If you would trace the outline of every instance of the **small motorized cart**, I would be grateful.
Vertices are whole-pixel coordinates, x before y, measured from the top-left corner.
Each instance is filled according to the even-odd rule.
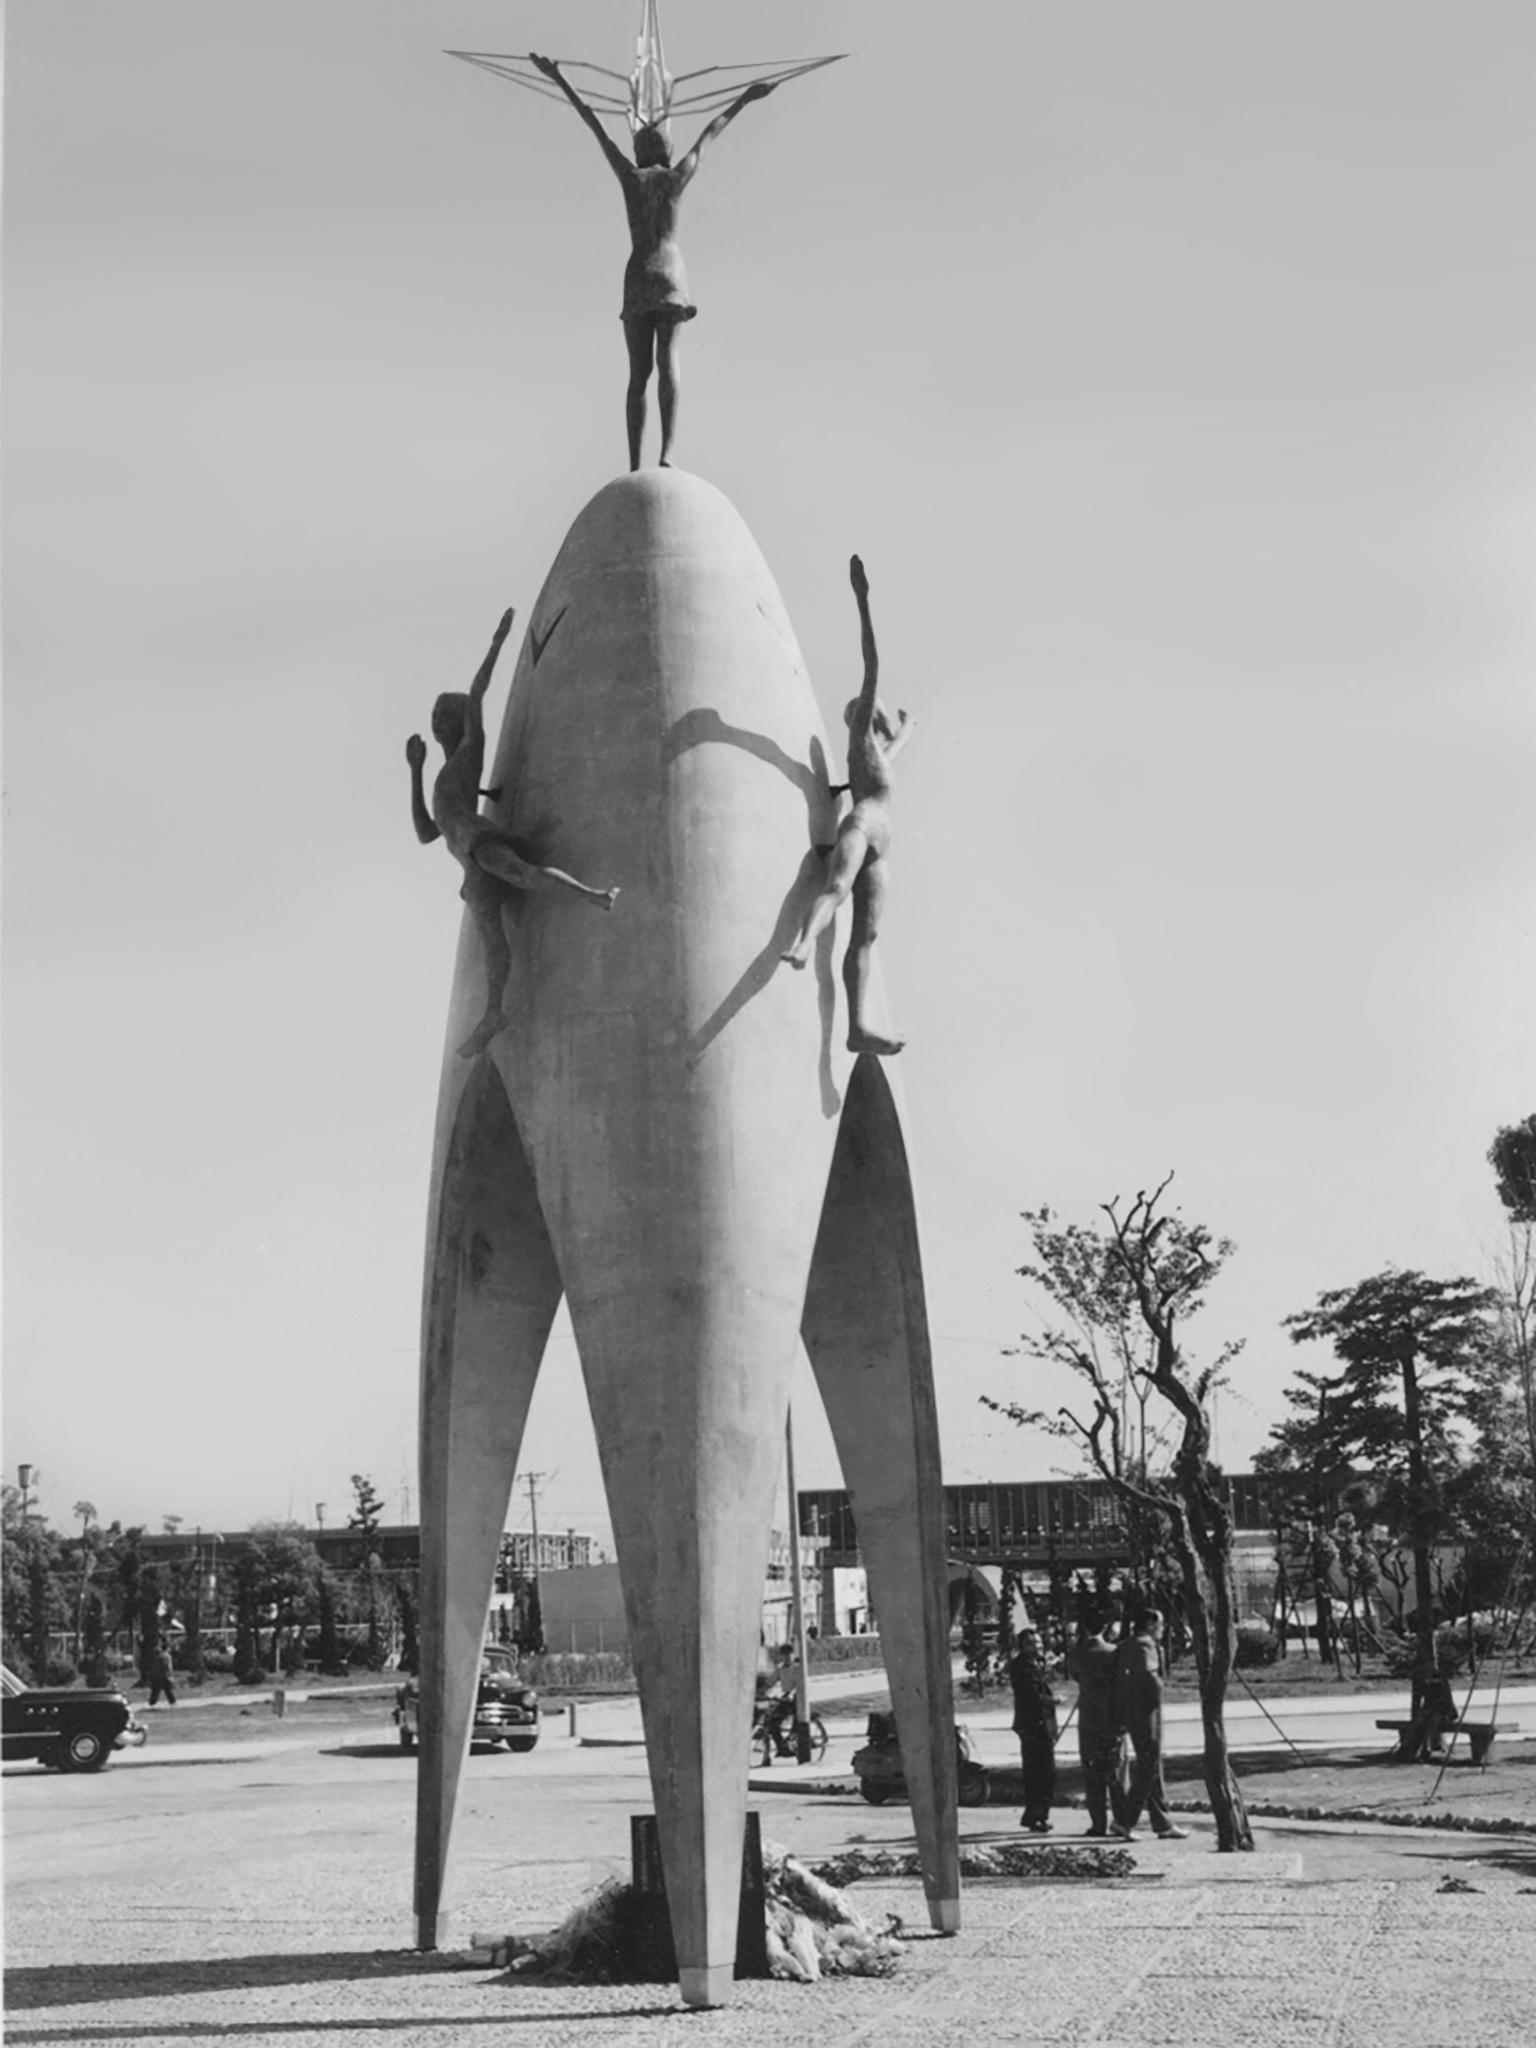
[[[868,1715],[865,1745],[853,1753],[852,1768],[859,1778],[860,1793],[867,1802],[877,1804],[907,1795],[894,1713],[876,1710]],[[989,1782],[985,1768],[974,1758],[966,1731],[956,1728],[959,1803],[963,1806],[982,1806],[989,1801]]]

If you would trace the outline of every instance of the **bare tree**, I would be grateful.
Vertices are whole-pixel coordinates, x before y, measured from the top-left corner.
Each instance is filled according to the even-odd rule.
[[[1150,1194],[1141,1191],[1123,1212],[1119,1198],[1101,1206],[1107,1228],[1057,1227],[1049,1209],[1027,1213],[1038,1263],[1020,1272],[1045,1290],[1068,1321],[1019,1346],[1028,1355],[1069,1367],[1087,1391],[1086,1413],[1064,1406],[1053,1416],[1015,1404],[987,1402],[1010,1419],[1077,1441],[1093,1466],[1137,1512],[1161,1520],[1177,1558],[1200,1692],[1204,1778],[1223,1852],[1252,1850],[1252,1830],[1231,1760],[1224,1722],[1225,1695],[1235,1660],[1237,1607],[1233,1557],[1234,1526],[1225,1482],[1211,1461],[1210,1399],[1241,1345],[1228,1342],[1204,1368],[1191,1365],[1181,1348],[1180,1325],[1198,1310],[1234,1246],[1161,1206],[1171,1174]],[[1150,1469],[1166,1455],[1169,1463],[1162,1478]]]

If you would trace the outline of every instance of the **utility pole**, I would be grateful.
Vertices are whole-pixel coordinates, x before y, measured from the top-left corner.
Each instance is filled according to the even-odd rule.
[[[543,1627],[542,1622],[542,1601],[540,1587],[539,1535],[537,1517],[537,1482],[545,1477],[544,1472],[526,1474],[529,1498],[532,1539],[532,1580],[538,1640],[535,1649],[542,1648]]]
[[[789,1561],[791,1578],[791,1610],[794,1651],[798,1675],[796,1684],[794,1730],[797,1763],[811,1762],[808,1692],[807,1645],[801,1574],[801,1560],[791,1411],[786,1413],[786,1469],[788,1496]]]
[[[532,1575],[535,1586],[538,1586],[540,1565],[537,1513],[537,1482],[546,1476],[543,1472],[525,1474],[526,1483],[528,1487],[532,1536]]]

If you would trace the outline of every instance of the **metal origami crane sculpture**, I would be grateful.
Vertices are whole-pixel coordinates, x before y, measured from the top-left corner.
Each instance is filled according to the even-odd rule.
[[[581,73],[585,98],[607,119],[627,122],[632,134],[648,127],[668,129],[674,115],[708,117],[736,98],[747,84],[761,82],[775,87],[842,59],[846,52],[805,60],[717,64],[674,77],[666,68],[656,0],[645,0],[635,65],[628,75],[582,59],[562,60],[563,67]],[[547,97],[559,99],[560,93],[526,56],[455,50],[445,53]],[[588,78],[607,83],[590,84]]]
[[[430,1181],[421,1373],[421,1698],[416,1865],[417,1942],[439,1945],[450,1834],[470,1732],[488,1600],[535,1380],[556,1309],[568,1305],[588,1395],[619,1559],[682,1995],[691,2006],[725,2003],[734,1971],[759,1620],[793,1367],[802,1342],[814,1369],[848,1487],[883,1645],[930,1916],[945,1931],[960,1924],[956,1776],[938,1429],[916,1210],[896,1097],[879,1050],[857,1050],[838,1026],[838,968],[850,938],[836,903],[819,910],[838,818],[820,715],[784,604],[752,535],[719,490],[672,468],[623,475],[600,490],[574,522],[528,618],[481,815],[528,867],[621,890],[612,916],[592,917],[578,887],[508,888],[499,907],[505,948],[487,945],[483,905],[466,908],[453,981]],[[644,125],[678,106],[651,4],[624,113]],[[874,961],[845,977],[869,1045],[895,1047]],[[867,631],[864,695],[875,701]]]

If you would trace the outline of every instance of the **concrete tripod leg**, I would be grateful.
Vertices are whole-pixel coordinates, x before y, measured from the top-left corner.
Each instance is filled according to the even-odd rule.
[[[940,1453],[925,1300],[910,1174],[895,1103],[879,1060],[867,1054],[858,1059],[848,1086],[805,1298],[803,1334],[838,1450],[880,1628],[931,1922],[947,1933],[959,1929],[957,1777],[948,1623]]]
[[[750,1727],[761,1601],[795,1339],[794,1298],[765,1304],[739,1285],[690,1283],[682,1268],[649,1302],[637,1295],[620,1304],[621,1321],[572,1303],[623,1581],[682,1996],[690,2006],[723,2006],[731,1996],[737,1940]]]
[[[563,1290],[523,1146],[499,1075],[490,1057],[481,1058],[461,1098],[434,1201],[424,1316],[420,1430],[421,1564],[420,1589],[420,1713],[415,1884],[416,1945],[435,1949],[443,1936],[442,1893],[459,1778],[469,1742],[488,1604],[528,1409],[545,1344]]]

